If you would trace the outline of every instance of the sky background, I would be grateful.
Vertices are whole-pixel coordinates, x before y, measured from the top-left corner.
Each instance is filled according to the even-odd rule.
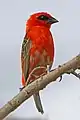
[[[51,13],[55,18],[59,20],[59,23],[53,25],[51,29],[55,42],[55,46],[56,50],[55,57],[54,67],[59,65],[71,59],[75,56],[80,52],[80,1],[78,0],[33,0],[35,1],[29,0],[0,0],[0,74],[0,107],[2,106],[9,100],[19,92],[19,89],[21,85],[21,80],[20,59],[20,52],[21,44],[25,34],[25,25],[26,21],[31,14],[35,12],[41,11],[45,11]],[[20,120],[19,118],[25,118],[25,120],[30,119],[32,120],[34,118],[38,119],[57,120],[80,120],[80,82],[77,78],[72,75],[64,75],[62,81],[60,82],[57,81],[50,84],[42,91],[40,92],[41,94],[42,103],[44,108],[45,113],[46,114],[42,115],[36,111],[38,110],[35,107],[32,97],[26,101],[16,110],[9,116],[14,117]]]

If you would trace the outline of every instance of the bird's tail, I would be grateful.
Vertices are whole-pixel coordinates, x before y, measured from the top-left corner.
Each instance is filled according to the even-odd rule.
[[[40,113],[41,111],[42,115],[44,113],[43,108],[42,106],[40,97],[39,92],[33,95],[36,106],[36,107]]]

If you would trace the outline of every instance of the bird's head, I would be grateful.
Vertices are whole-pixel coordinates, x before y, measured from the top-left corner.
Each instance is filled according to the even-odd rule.
[[[26,24],[26,29],[28,30],[32,28],[34,26],[42,26],[46,27],[50,29],[51,25],[58,22],[58,20],[57,20],[49,14],[45,12],[37,12],[39,13],[35,13],[31,15]]]

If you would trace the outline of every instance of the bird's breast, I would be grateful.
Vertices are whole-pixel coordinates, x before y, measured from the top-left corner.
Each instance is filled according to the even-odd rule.
[[[27,34],[28,38],[32,41],[32,44],[31,53],[34,54],[34,51],[38,49],[38,51],[42,53],[45,48],[46,53],[47,51],[48,57],[49,55],[52,60],[54,56],[54,43],[53,38],[49,29],[43,26],[34,26]]]

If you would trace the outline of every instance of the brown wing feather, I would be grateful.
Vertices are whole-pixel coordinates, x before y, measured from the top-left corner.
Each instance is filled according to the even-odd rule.
[[[30,57],[29,53],[31,44],[31,41],[30,40],[26,38],[25,40],[24,38],[22,45],[21,57],[22,71],[23,76],[24,75],[25,80],[26,82],[29,74],[29,67]]]

